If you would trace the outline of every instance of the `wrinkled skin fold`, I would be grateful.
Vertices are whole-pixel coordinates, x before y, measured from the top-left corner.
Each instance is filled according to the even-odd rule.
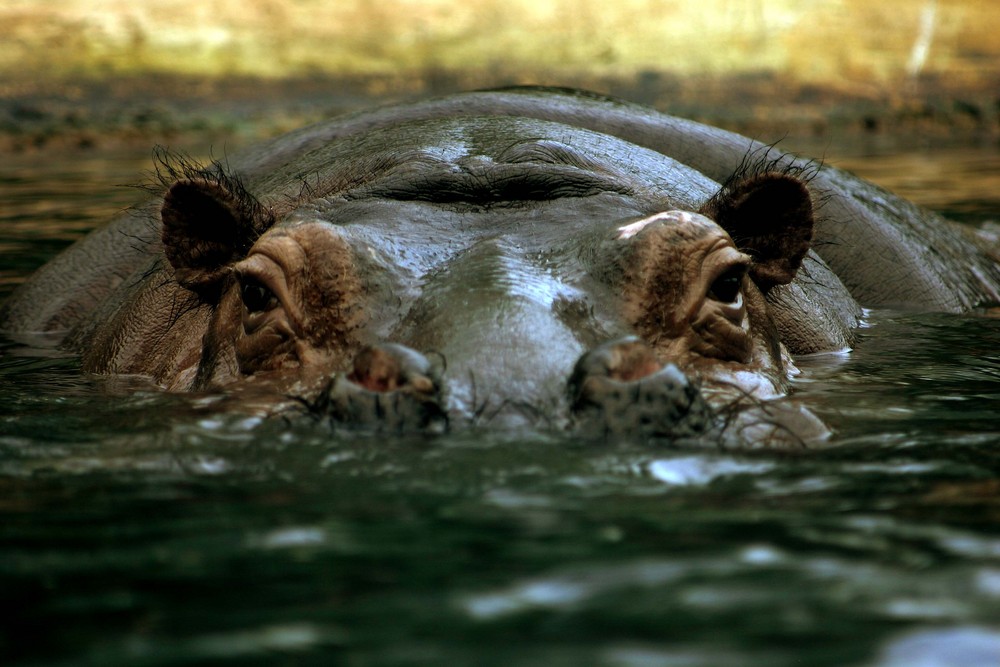
[[[574,430],[582,437],[747,446],[795,446],[822,441],[829,433],[820,421],[787,397],[793,355],[847,349],[864,305],[914,304],[957,311],[999,300],[1000,270],[987,248],[947,222],[852,178],[728,133],[585,93],[531,89],[468,94],[331,120],[205,167],[161,154],[158,195],[56,258],[11,297],[0,315],[5,332],[59,331],[62,346],[78,352],[87,372],[144,374],[171,391],[245,391],[275,397],[265,411],[299,410],[343,426],[385,432],[439,432],[470,427]]]

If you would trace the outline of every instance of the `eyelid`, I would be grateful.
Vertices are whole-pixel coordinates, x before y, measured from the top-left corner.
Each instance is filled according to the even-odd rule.
[[[280,273],[280,268],[273,260],[259,253],[254,253],[241,261],[236,263],[233,268],[235,273],[241,280],[245,277],[255,279],[262,283],[266,282],[266,276],[277,268]]]
[[[285,286],[283,273],[280,266],[265,256],[255,254],[236,264],[234,270],[241,287],[250,282],[255,282],[271,291],[280,301],[284,301]]]
[[[234,270],[242,288],[243,280],[254,280],[271,291],[278,301],[277,308],[280,308],[287,323],[293,330],[299,333],[303,319],[302,313],[297,306],[297,301],[282,265],[261,252],[255,252],[248,257],[235,265]],[[273,313],[275,309],[251,314],[260,316],[264,313]]]
[[[729,304],[737,300],[738,295],[742,293],[743,285],[743,280],[750,268],[751,258],[728,243],[710,253],[705,262],[705,273],[703,274],[705,297],[720,303]],[[739,282],[735,285],[720,284],[720,280],[737,278]]]
[[[267,274],[254,271],[237,268],[235,274],[240,285],[243,286],[251,283],[255,283],[275,292],[271,285]]]
[[[723,275],[739,267],[745,272],[749,270],[751,262],[750,256],[742,252],[731,246],[727,246],[714,253],[708,262],[712,270],[708,281],[709,285]]]

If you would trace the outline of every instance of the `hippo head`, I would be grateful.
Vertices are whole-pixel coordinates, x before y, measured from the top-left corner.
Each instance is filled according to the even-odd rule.
[[[438,157],[399,158],[362,184],[339,177],[261,205],[232,178],[188,176],[171,184],[162,202],[162,243],[176,283],[197,297],[207,314],[198,354],[166,382],[175,390],[247,385],[266,387],[342,424],[365,424],[393,430],[454,428],[461,424],[574,425],[587,433],[677,437],[710,432],[730,406],[765,400],[783,394],[789,367],[764,295],[774,286],[791,282],[809,248],[813,224],[811,199],[805,184],[792,175],[768,172],[739,176],[695,206],[677,206],[678,197],[663,197],[574,157],[545,145],[546,160],[466,160],[460,167]]]

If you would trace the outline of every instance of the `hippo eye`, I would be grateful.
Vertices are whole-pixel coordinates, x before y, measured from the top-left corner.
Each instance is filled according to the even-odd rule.
[[[249,278],[243,278],[241,285],[241,294],[243,302],[248,312],[252,313],[257,312],[264,312],[275,308],[278,304],[278,300],[271,290],[256,280]]]
[[[715,279],[710,288],[708,294],[709,298],[725,303],[733,303],[738,297],[747,268],[744,264],[738,264],[732,266],[727,269]]]

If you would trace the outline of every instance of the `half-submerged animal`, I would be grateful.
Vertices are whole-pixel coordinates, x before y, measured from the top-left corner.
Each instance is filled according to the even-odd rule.
[[[786,398],[792,355],[850,348],[863,304],[959,311],[1000,301],[1000,267],[974,237],[939,217],[844,172],[803,161],[735,134],[596,95],[547,88],[470,93],[352,115],[317,124],[205,167],[162,154],[159,159],[160,195],[77,243],[37,272],[5,303],[0,320],[5,333],[58,332],[59,345],[80,354],[85,372],[145,375],[171,391],[216,390],[273,398],[273,409],[301,405],[340,424],[402,430],[512,427],[578,429],[582,434],[763,445],[823,439],[825,427]]]

